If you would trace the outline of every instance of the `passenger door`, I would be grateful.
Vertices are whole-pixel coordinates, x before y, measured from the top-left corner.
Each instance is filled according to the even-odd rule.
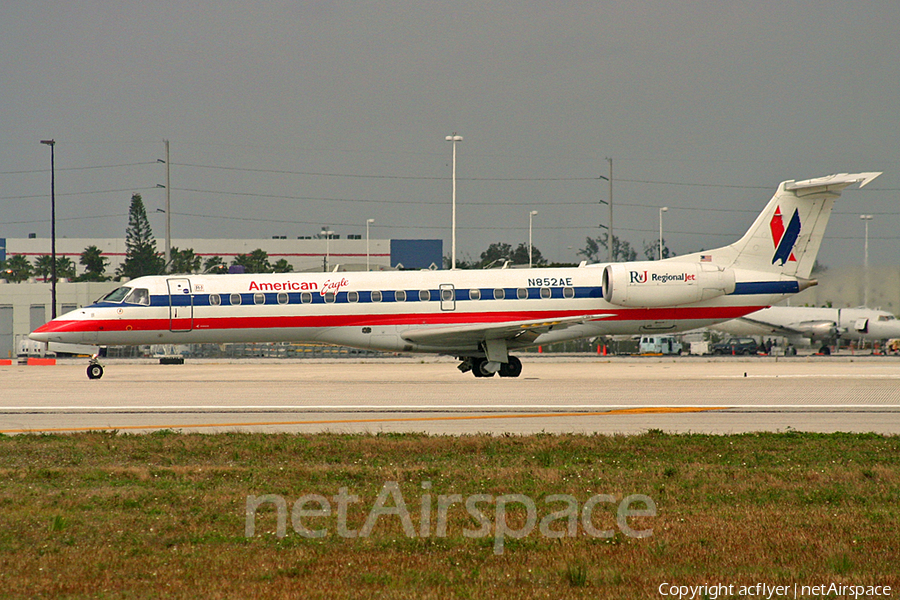
[[[193,330],[193,306],[190,282],[187,278],[173,278],[167,280],[169,296],[169,309],[170,331],[177,332],[184,332]]]
[[[453,284],[440,284],[440,289],[441,311],[454,311],[456,307],[455,296],[455,289]]]

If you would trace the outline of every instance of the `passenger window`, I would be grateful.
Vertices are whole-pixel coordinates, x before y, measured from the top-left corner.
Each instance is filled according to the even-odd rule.
[[[494,290],[494,294],[493,295],[495,300],[503,300],[505,297],[505,290],[502,288],[498,288]]]
[[[418,294],[419,300],[420,301],[425,302],[430,300],[430,291],[428,290],[419,290]]]
[[[528,297],[528,290],[524,288],[518,288],[517,291],[517,298],[520,299],[527,299]]]
[[[255,293],[254,296],[254,304],[258,305],[265,304],[265,295],[262,293]]]
[[[347,296],[348,302],[353,303],[357,303],[359,300],[359,293],[356,291],[351,291],[346,294],[348,295]]]
[[[453,290],[449,289],[441,289],[441,300],[446,302],[454,299],[454,294]]]
[[[335,293],[333,292],[326,292],[324,295],[324,301],[327,303],[334,303],[335,301]]]
[[[302,292],[301,295],[301,303],[306,304],[312,303],[312,294],[309,292]]]
[[[570,287],[565,287],[563,290],[563,294],[564,298],[569,299],[571,299],[575,297],[575,292],[574,288]]]
[[[209,299],[209,304],[212,306],[217,306],[221,305],[221,297],[217,294],[210,294]]]
[[[289,302],[289,297],[287,293],[283,292],[279,292],[277,295],[277,300],[278,304],[283,305],[288,304]]]
[[[230,295],[230,303],[234,306],[241,305],[242,301],[241,295],[238,293],[234,293]]]
[[[382,300],[382,292],[377,290],[371,292],[371,301],[374,302],[381,302]]]
[[[551,289],[549,288],[544,287],[540,288],[540,297],[543,299],[547,299],[551,298]]]
[[[480,289],[470,289],[469,292],[469,299],[472,300],[480,300],[481,298],[481,294]]]
[[[398,302],[405,302],[406,300],[406,292],[403,290],[399,290],[395,292],[395,300]]]

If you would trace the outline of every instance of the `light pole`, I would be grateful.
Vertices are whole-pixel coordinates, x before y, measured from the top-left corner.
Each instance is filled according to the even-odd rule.
[[[599,200],[599,204],[607,204],[609,211],[609,226],[599,225],[600,228],[607,229],[608,233],[607,246],[608,244],[608,258],[609,262],[613,262],[613,254],[614,256],[612,239],[613,215],[612,192],[612,158],[607,158],[609,165],[609,178],[599,174],[598,179],[603,179],[608,181],[609,187],[609,200]]]
[[[324,272],[328,272],[329,267],[330,249],[330,238],[335,233],[331,230],[323,229],[321,233],[325,235],[326,239],[326,248],[324,268]]]
[[[533,217],[537,215],[538,211],[534,210],[529,212],[529,268],[532,268],[533,256],[533,244],[532,239],[533,221]]]
[[[366,222],[366,261],[367,271],[371,270],[370,269],[370,262],[369,231],[370,225],[375,222],[375,218],[369,218]]]
[[[609,164],[609,177],[607,178],[609,190],[608,195],[609,220],[608,231],[608,259],[611,264],[614,258],[613,243],[613,164],[613,160],[610,156],[607,160]]]
[[[864,306],[868,308],[869,276],[869,221],[873,220],[873,215],[868,214],[866,215],[860,215],[860,219],[864,222],[865,226],[864,257],[864,275],[865,279],[864,292]]]
[[[662,214],[668,211],[668,207],[664,206],[659,208],[659,259],[662,260],[663,233],[662,222]]]
[[[41,140],[42,144],[49,145],[51,149],[51,262],[51,319],[57,318],[57,296],[56,292],[57,280],[56,237],[55,214],[55,140],[50,139],[48,140]]]
[[[445,140],[451,142],[452,146],[452,205],[451,228],[451,269],[456,269],[456,146],[457,142],[463,141],[463,137],[454,132],[451,136],[446,136]]]
[[[171,261],[171,219],[170,196],[171,185],[170,184],[170,167],[169,144],[169,140],[163,140],[165,147],[166,179],[166,206],[165,210],[166,218],[166,229],[165,252],[166,268]]]

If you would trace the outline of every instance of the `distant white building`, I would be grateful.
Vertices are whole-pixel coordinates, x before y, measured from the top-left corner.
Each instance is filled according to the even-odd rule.
[[[170,246],[182,250],[190,248],[205,261],[212,256],[220,256],[229,266],[236,256],[262,248],[272,264],[283,258],[292,265],[294,272],[329,271],[365,271],[368,265],[371,271],[401,268],[442,268],[442,240],[398,240],[370,239],[367,247],[366,240],[358,237],[347,239],[322,237],[299,239],[173,239]],[[0,359],[14,358],[19,341],[51,318],[51,283],[33,280],[16,284],[0,279]],[[73,261],[80,275],[85,270],[78,262],[86,247],[95,246],[110,260],[105,272],[112,277],[126,256],[125,239],[89,238],[57,238],[56,253]],[[91,303],[122,284],[114,281],[99,283],[69,282],[62,278],[57,285],[58,316]],[[0,260],[19,254],[26,256],[33,265],[37,257],[50,254],[50,240],[46,238],[0,238]],[[158,251],[164,252],[164,245],[157,240]]]

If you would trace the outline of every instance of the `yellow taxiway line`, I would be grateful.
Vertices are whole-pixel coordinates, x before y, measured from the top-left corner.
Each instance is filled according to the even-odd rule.
[[[147,430],[172,429],[256,427],[269,426],[333,425],[348,424],[430,422],[473,420],[552,418],[571,417],[658,414],[693,413],[724,410],[729,407],[647,407],[591,412],[539,413],[449,416],[392,418],[339,419],[226,423],[180,424],[158,425],[139,425],[115,427],[83,427],[61,428],[13,429],[0,430],[0,434],[52,433],[99,431]]]

